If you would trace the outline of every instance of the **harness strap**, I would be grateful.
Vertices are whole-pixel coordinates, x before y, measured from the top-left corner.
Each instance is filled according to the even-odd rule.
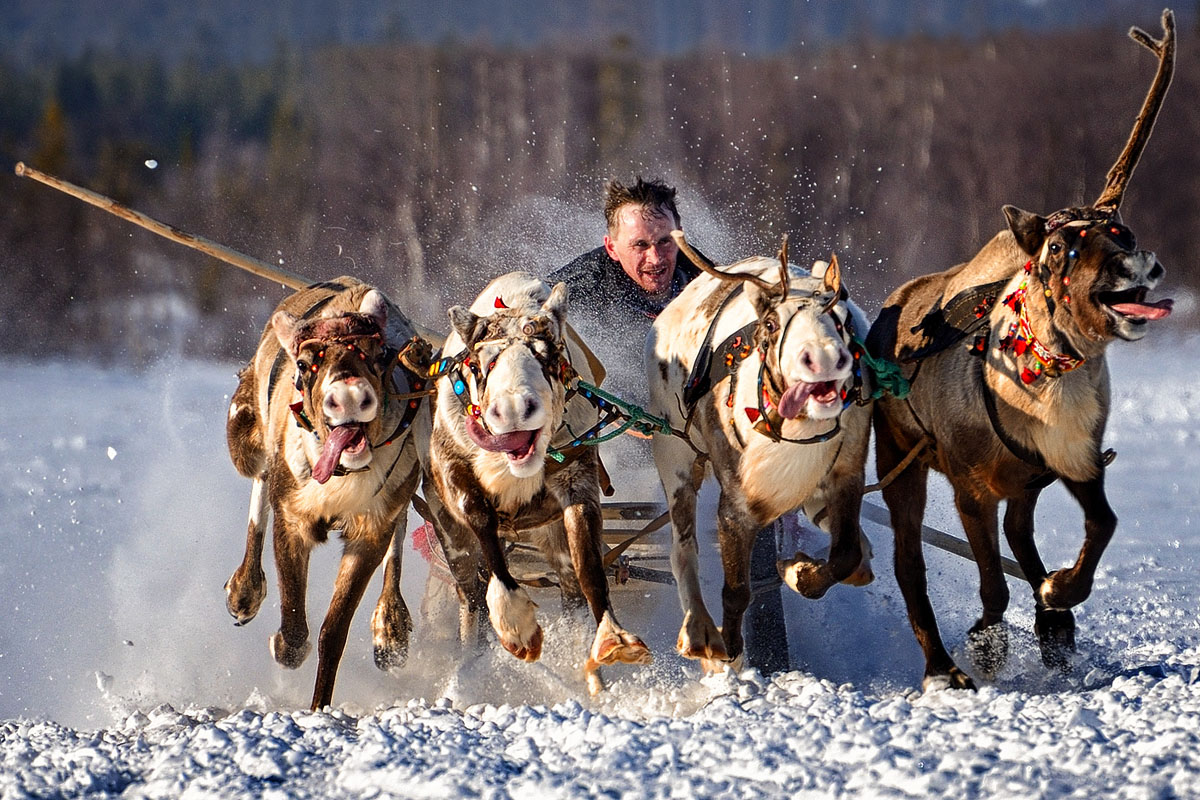
[[[733,299],[742,292],[743,284],[738,284],[732,288],[722,301],[710,323],[696,360],[693,365],[684,389],[683,403],[689,418],[696,403],[727,375],[736,370],[736,363],[725,363],[730,354],[736,353],[738,362],[749,356],[749,350],[742,354],[743,344],[748,348],[757,321],[752,322],[726,339],[717,349],[712,347],[717,324],[724,310]],[[726,357],[721,359],[712,359],[716,349],[726,353]]]

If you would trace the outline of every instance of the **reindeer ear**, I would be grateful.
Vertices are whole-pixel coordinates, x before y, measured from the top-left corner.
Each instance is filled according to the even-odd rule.
[[[382,293],[375,289],[371,289],[364,296],[360,304],[359,313],[370,316],[375,319],[381,330],[386,329],[387,317],[387,302]]]
[[[842,283],[840,267],[836,253],[832,253],[830,261],[822,273],[823,292],[831,296],[821,313],[828,313],[843,299],[849,297]]]
[[[823,277],[824,290],[840,296],[842,289],[842,280],[839,262],[836,253],[832,253],[830,262],[824,272]]]
[[[1027,255],[1036,256],[1040,253],[1045,237],[1045,218],[1012,205],[1005,205],[1002,209],[1007,219],[1008,225],[1018,244]]]
[[[302,320],[284,309],[274,313],[269,322],[281,347],[291,355],[293,351],[292,347],[298,326]]]
[[[546,301],[542,306],[541,312],[555,320],[558,330],[555,334],[560,335],[565,325],[569,303],[569,291],[567,285],[563,282],[559,282],[554,287]]]
[[[477,316],[464,306],[456,305],[447,310],[452,325],[466,346],[470,347],[478,340],[484,329],[483,318]]]

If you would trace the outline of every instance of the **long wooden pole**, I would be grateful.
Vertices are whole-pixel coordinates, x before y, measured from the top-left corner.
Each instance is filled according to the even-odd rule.
[[[197,235],[180,230],[127,207],[108,197],[50,175],[18,162],[14,168],[17,176],[30,178],[77,198],[166,238],[209,255],[256,275],[282,284],[293,289],[300,289],[315,283],[315,281],[259,260]]]

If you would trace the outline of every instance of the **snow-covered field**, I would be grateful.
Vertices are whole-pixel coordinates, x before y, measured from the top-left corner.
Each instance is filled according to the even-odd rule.
[[[374,586],[355,620],[331,713],[308,712],[316,657],[293,673],[275,667],[265,644],[278,621],[274,582],[258,620],[236,629],[224,608],[223,583],[240,559],[248,488],[225,456],[223,426],[236,365],[170,362],[136,375],[82,364],[4,364],[5,395],[0,416],[0,531],[6,547],[0,573],[0,797],[828,797],[1200,797],[1200,384],[1200,337],[1172,336],[1168,321],[1142,343],[1113,347],[1114,407],[1107,443],[1120,452],[1108,475],[1109,494],[1121,521],[1091,597],[1078,613],[1080,653],[1073,674],[1052,674],[1041,666],[1032,637],[1028,588],[1013,582],[1012,658],[997,680],[976,692],[918,691],[922,663],[891,573],[887,530],[864,522],[875,546],[879,579],[865,590],[838,586],[821,602],[786,596],[795,671],[766,678],[755,672],[705,679],[671,652],[680,616],[672,589],[622,588],[616,598],[624,623],[644,634],[658,658],[653,667],[610,670],[611,692],[589,699],[577,670],[588,637],[565,620],[549,624],[544,660],[530,666],[491,652],[464,663],[436,626],[418,623],[410,664],[392,676],[377,672],[370,659],[368,621]],[[932,551],[929,570],[943,633],[964,667],[963,639],[978,610],[972,564]],[[1079,545],[1082,521],[1074,505],[1057,486],[1044,494],[1037,525],[1048,564],[1067,563]],[[328,599],[338,548],[333,543],[317,551],[310,588],[310,620],[316,629]],[[626,465],[612,473],[627,494],[654,497],[654,476],[643,467]],[[409,550],[404,584],[410,608],[418,610],[426,564]],[[960,531],[943,489],[932,501],[929,523],[955,533]],[[708,592],[712,608],[720,607],[715,551],[708,549]],[[553,618],[554,597],[538,596],[544,620]],[[712,519],[711,485],[701,504]]]

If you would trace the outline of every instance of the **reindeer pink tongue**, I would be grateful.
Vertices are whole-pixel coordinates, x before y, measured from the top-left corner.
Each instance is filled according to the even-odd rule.
[[[1124,316],[1131,317],[1140,317],[1150,320],[1157,320],[1169,316],[1173,308],[1173,299],[1165,298],[1151,303],[1143,303],[1129,302],[1113,304],[1111,308]]]
[[[466,418],[466,428],[469,436],[474,443],[482,449],[492,452],[502,452],[518,455],[527,454],[531,448],[538,432],[537,430],[522,430],[499,434],[491,434],[471,416]]]
[[[779,401],[777,409],[780,416],[786,419],[795,419],[802,413],[805,403],[820,384],[814,384],[802,382],[797,382],[789,387],[783,394]]]
[[[364,434],[361,426],[352,424],[339,426],[331,429],[325,439],[321,454],[312,471],[313,478],[320,484],[324,483],[331,477],[339,462],[342,454],[345,449],[358,447],[364,440]]]

